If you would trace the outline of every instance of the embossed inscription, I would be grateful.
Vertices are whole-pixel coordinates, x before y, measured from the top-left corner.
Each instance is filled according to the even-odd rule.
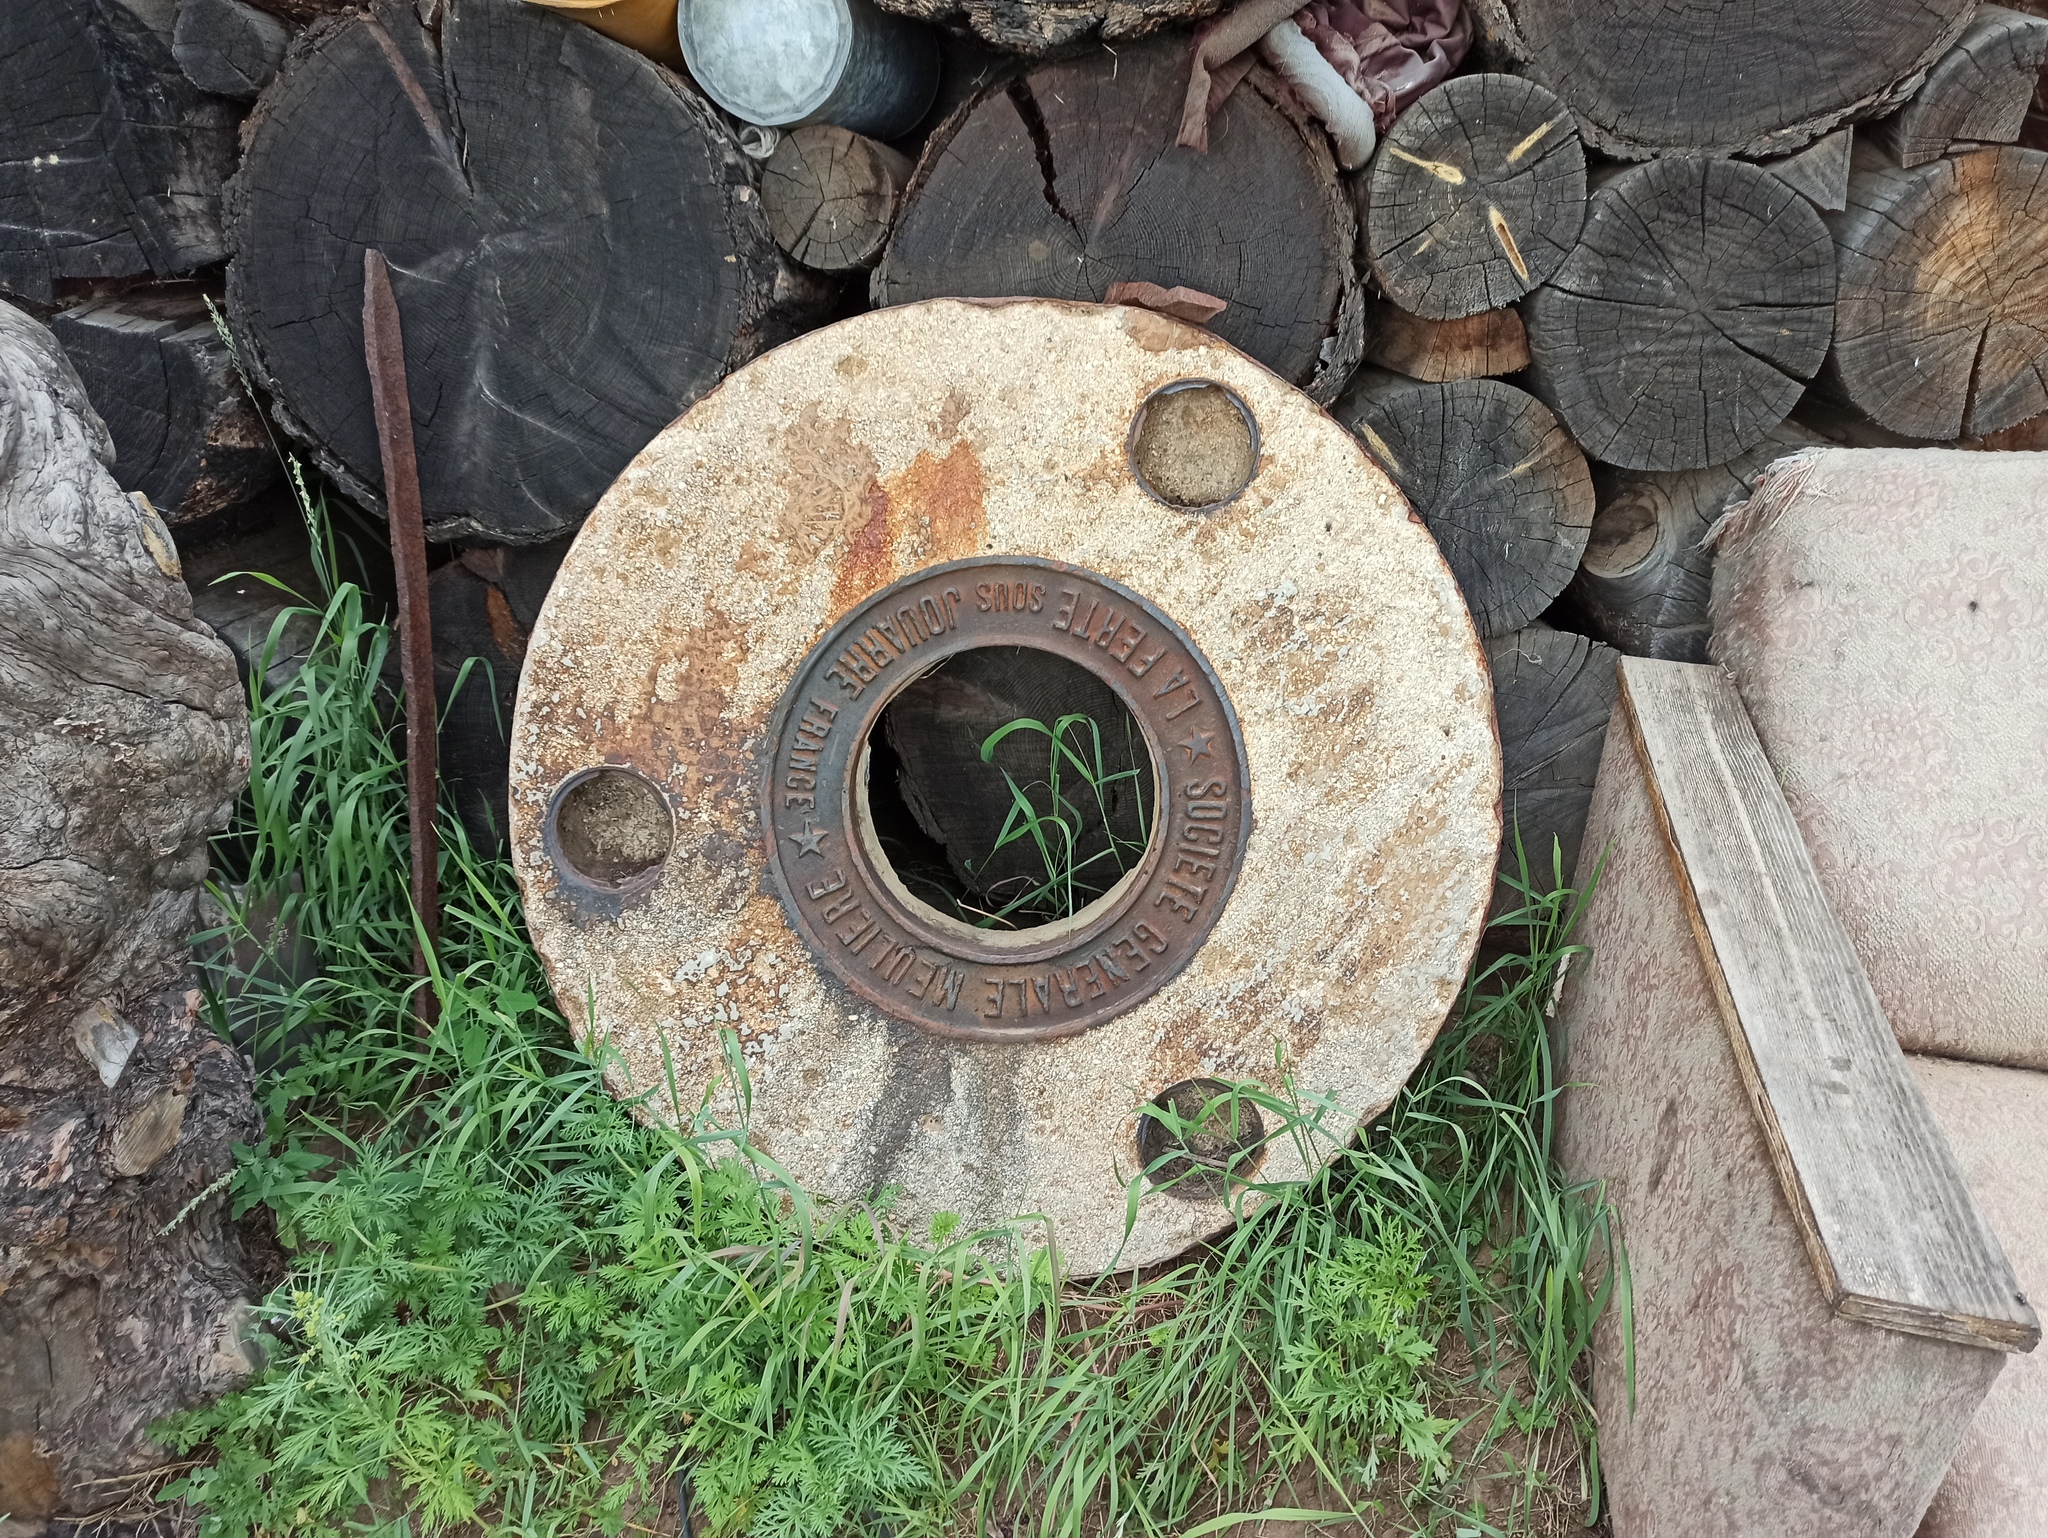
[[[994,557],[937,567],[903,580],[850,611],[810,653],[786,692],[773,729],[766,797],[773,866],[786,909],[818,962],[855,992],[887,1013],[948,1035],[987,1039],[1064,1035],[1100,1023],[1150,996],[1187,965],[1224,909],[1250,827],[1243,745],[1228,699],[1192,641],[1156,606],[1106,578],[1067,565],[1021,557]],[[947,656],[980,646],[1025,646],[1073,657],[1112,685],[1129,706],[1146,740],[1158,799],[1150,845],[1137,871],[1068,923],[997,934],[971,929],[926,907],[889,878],[881,851],[864,840],[855,806],[867,737],[895,692]]]

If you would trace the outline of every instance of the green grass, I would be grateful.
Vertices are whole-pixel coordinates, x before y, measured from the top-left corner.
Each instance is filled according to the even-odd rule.
[[[1537,1530],[1596,1499],[1582,1368],[1591,1325],[1625,1275],[1598,1191],[1565,1184],[1550,1156],[1553,1079],[1543,1019],[1580,904],[1558,879],[1533,880],[1512,931],[1527,944],[1474,979],[1416,1078],[1366,1135],[1308,1184],[1238,1188],[1264,1205],[1200,1254],[1141,1277],[1064,1284],[1030,1225],[907,1232],[879,1199],[835,1207],[814,1199],[694,1101],[674,1124],[641,1122],[612,1098],[550,1003],[507,867],[472,852],[454,818],[442,816],[442,932],[429,983],[412,978],[404,777],[381,680],[391,638],[346,584],[325,605],[313,658],[291,684],[253,703],[251,788],[220,859],[245,885],[220,891],[231,935],[271,900],[319,953],[319,975],[294,982],[263,966],[226,978],[211,1000],[218,1027],[258,1046],[265,1140],[241,1152],[236,1208],[269,1207],[292,1269],[269,1299],[270,1365],[250,1386],[161,1430],[199,1464],[167,1492],[194,1505],[209,1536],[342,1530],[412,1535],[673,1532],[679,1474],[712,1531],[799,1538],[845,1533],[1209,1534],[1270,1507],[1358,1513],[1380,1530],[1483,1534]],[[1331,1108],[1249,1084],[1233,1088],[1280,1135],[1314,1140]],[[439,999],[439,1028],[421,1034],[415,990]]]
[[[1008,796],[1005,821],[983,865],[1012,845],[1027,845],[1039,862],[1043,878],[976,921],[979,927],[1037,924],[1067,919],[1109,890],[1146,851],[1151,823],[1145,811],[1143,777],[1137,768],[1110,772],[1104,757],[1100,725],[1084,712],[1059,716],[1051,726],[1032,718],[1015,718],[988,735],[978,747],[982,763],[993,764],[996,747],[1014,735],[1031,734],[1046,739],[1048,763],[1044,778],[1021,784],[1007,767],[998,765]],[[1136,796],[1132,831],[1118,831],[1109,804],[1118,785],[1128,782]],[[1108,840],[1103,848],[1084,856],[1079,850],[1088,821],[1076,798],[1085,793]]]

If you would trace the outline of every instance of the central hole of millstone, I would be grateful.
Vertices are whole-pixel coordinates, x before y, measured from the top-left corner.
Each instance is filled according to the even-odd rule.
[[[932,915],[991,935],[1062,925],[1084,926],[1136,876],[1151,839],[1158,802],[1156,769],[1140,725],[1112,688],[1089,670],[1055,653],[1002,645],[959,652],[911,682],[885,706],[868,738],[865,765],[855,782],[877,851],[900,892]]]

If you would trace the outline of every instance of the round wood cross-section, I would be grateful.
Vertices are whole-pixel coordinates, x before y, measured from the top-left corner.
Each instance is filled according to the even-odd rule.
[[[1157,1261],[1231,1221],[1234,1178],[1301,1178],[1390,1101],[1442,1023],[1477,938],[1499,835],[1500,760],[1484,659],[1448,568],[1387,477],[1306,397],[1201,329],[1132,307],[942,300],[864,315],[790,343],[741,370],[653,441],[600,502],[559,575],[530,642],[514,729],[511,833],[530,926],[573,1027],[614,1050],[612,1085],[649,1115],[738,1114],[724,1065],[728,1033],[748,1061],[751,1138],[811,1190],[842,1200],[895,1186],[903,1219],[955,1212],[971,1226],[1042,1214],[1074,1273]],[[981,774],[997,796],[1044,797],[1047,760],[1005,756],[1086,716],[1065,742],[1133,796],[1139,814],[1113,868],[1056,916],[1003,922],[982,891],[943,912],[922,880],[950,880],[948,858],[914,869],[907,847],[950,830],[1010,827],[961,804]],[[1162,1096],[1210,1080],[1333,1101],[1305,1146],[1269,1112],[1261,1145],[1234,1151],[1211,1179],[1175,1180],[1177,1150],[1158,1148]],[[1131,444],[1142,413],[1193,381],[1215,388],[1230,410],[1191,410],[1148,450],[1153,478],[1173,478],[1163,455],[1228,466],[1252,437],[1250,476],[1220,500],[1180,506],[1145,485]],[[1063,805],[1107,803],[1089,778],[1068,784]],[[950,867],[982,872],[992,834]],[[1135,1228],[1124,1234],[1131,1181],[1144,1183]]]

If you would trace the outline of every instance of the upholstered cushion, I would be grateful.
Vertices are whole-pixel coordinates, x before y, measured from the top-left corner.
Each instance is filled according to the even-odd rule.
[[[1899,1038],[1909,1050],[2048,1069],[2048,454],[1827,448],[1777,462],[1748,503],[1730,513],[1716,533],[1712,656],[1731,670],[1819,871]]]
[[[2048,1303],[2048,1077],[2038,1072],[1920,1057],[1909,1059],[1936,1115],[1948,1135],[1968,1183],[2004,1245],[2022,1291],[2040,1308]],[[2048,1348],[2011,1358],[1977,1411],[1965,1441],[1920,1528],[1919,1538],[2039,1538],[2048,1531]]]

